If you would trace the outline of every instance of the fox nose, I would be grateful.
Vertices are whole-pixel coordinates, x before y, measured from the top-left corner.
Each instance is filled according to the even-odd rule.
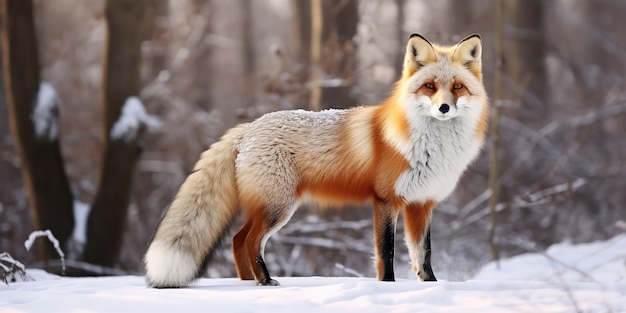
[[[448,112],[449,112],[450,108],[448,104],[444,103],[445,104],[441,104],[439,108],[439,111],[444,114]]]

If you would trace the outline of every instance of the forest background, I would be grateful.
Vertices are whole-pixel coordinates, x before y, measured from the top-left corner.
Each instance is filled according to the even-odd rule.
[[[624,231],[626,216],[626,135],[626,19],[626,1],[511,0],[439,1],[407,0],[266,0],[207,1],[197,0],[32,0],[2,0],[2,86],[0,92],[0,249],[29,264],[58,272],[57,252],[42,241],[35,251],[27,252],[22,244],[32,230],[50,228],[61,241],[74,274],[142,273],[141,258],[160,217],[202,151],[219,138],[226,129],[272,111],[301,108],[315,110],[375,104],[385,99],[399,75],[406,41],[410,33],[419,33],[435,43],[452,44],[474,32],[483,37],[483,72],[492,107],[491,137],[484,152],[461,180],[455,193],[435,210],[432,226],[434,272],[441,278],[465,279],[496,255],[505,256],[539,250],[555,242],[604,239]],[[290,223],[267,243],[266,260],[271,272],[278,276],[339,275],[373,276],[371,207],[366,206],[340,210],[299,210]],[[53,110],[49,121],[58,122],[57,136],[36,137],[33,114],[41,80],[51,84],[58,95],[58,109]],[[137,96],[146,107],[143,122],[129,140],[115,140],[108,136],[129,96]],[[209,267],[208,276],[236,276],[228,240]],[[410,276],[406,249],[398,235],[396,264],[398,276]],[[86,223],[73,219],[90,213]]]

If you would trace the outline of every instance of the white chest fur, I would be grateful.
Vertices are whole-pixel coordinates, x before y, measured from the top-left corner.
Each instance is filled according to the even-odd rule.
[[[419,122],[412,125],[410,140],[399,148],[410,164],[410,168],[399,177],[395,184],[395,190],[398,195],[404,198],[409,202],[423,202],[429,200],[439,202],[445,199],[454,189],[460,177],[467,167],[475,159],[483,143],[474,136],[474,123],[466,119],[458,118],[442,121],[429,117],[423,117]]]

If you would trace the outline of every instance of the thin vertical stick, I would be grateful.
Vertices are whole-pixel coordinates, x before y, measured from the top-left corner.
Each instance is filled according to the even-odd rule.
[[[309,100],[309,110],[318,111],[321,109],[321,85],[322,75],[320,65],[322,46],[322,30],[323,16],[321,0],[311,0],[311,53],[310,51],[311,59],[312,73],[310,82],[312,82],[312,87]]]
[[[494,80],[493,109],[493,115],[491,137],[490,166],[488,182],[491,193],[489,201],[489,205],[491,217],[491,226],[489,234],[489,242],[491,249],[492,256],[495,261],[499,261],[499,248],[495,239],[497,223],[497,217],[496,206],[498,202],[499,195],[498,176],[498,157],[500,138],[500,120],[501,108],[500,104],[502,88],[503,52],[503,21],[502,17],[503,13],[502,0],[495,0],[495,58],[496,62]]]

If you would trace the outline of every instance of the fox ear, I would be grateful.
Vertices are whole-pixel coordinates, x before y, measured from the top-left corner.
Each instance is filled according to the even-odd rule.
[[[432,62],[436,62],[436,57],[434,49],[430,42],[420,35],[418,34],[412,34],[409,38],[406,50],[403,71],[403,77],[409,77],[422,67]]]
[[[480,74],[482,71],[482,64],[481,60],[482,54],[482,48],[481,39],[478,34],[474,34],[469,36],[462,40],[457,44],[452,56],[452,60],[465,66],[476,75]]]

